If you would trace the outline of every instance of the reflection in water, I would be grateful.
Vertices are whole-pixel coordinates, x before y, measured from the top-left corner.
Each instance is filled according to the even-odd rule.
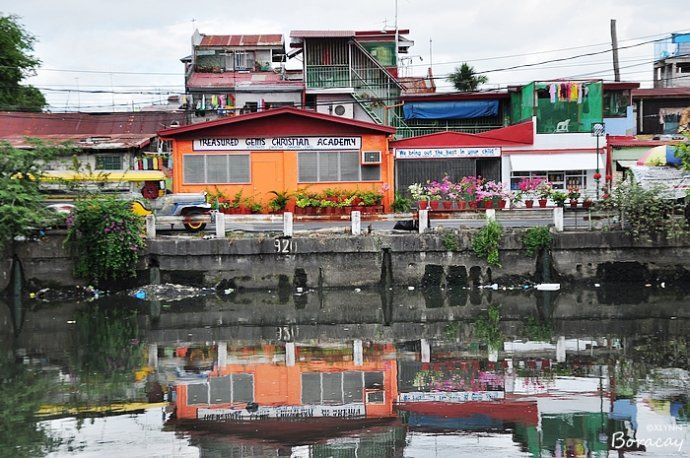
[[[677,446],[687,433],[689,383],[686,329],[688,313],[675,304],[684,298],[660,298],[649,292],[637,306],[596,303],[597,294],[561,292],[550,296],[494,291],[491,298],[479,291],[464,290],[466,303],[455,305],[462,295],[388,290],[379,293],[302,295],[298,304],[283,304],[285,296],[270,302],[265,294],[237,295],[232,303],[205,298],[194,304],[162,304],[153,321],[148,303],[120,299],[26,309],[22,326],[2,335],[3,351],[13,357],[1,360],[2,396],[3,427],[0,431],[1,455],[34,455],[85,451],[92,454],[207,456],[618,456],[645,449],[644,456],[683,456],[689,445]],[[668,445],[659,448],[648,440],[667,440]]]

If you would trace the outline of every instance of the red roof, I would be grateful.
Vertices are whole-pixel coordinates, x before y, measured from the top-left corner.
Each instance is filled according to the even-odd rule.
[[[465,147],[492,147],[505,146],[528,145],[533,144],[533,124],[531,120],[518,124],[477,134],[472,134],[448,131],[408,138],[395,141],[390,143],[391,148],[442,148]]]
[[[603,84],[603,90],[616,90],[635,89],[639,88],[640,84],[639,82],[608,82],[604,81]]]
[[[293,87],[297,90],[301,90],[304,86],[303,81],[287,80],[283,79],[279,73],[271,72],[238,72],[208,73],[194,72],[189,77],[186,84],[187,88],[192,89],[219,88],[229,89],[241,86],[268,86]]]
[[[283,46],[283,38],[282,34],[263,34],[259,35],[204,35],[198,47],[245,47],[270,46]]]
[[[282,107],[279,108],[241,115],[227,117],[211,121],[173,128],[161,130],[157,133],[162,137],[168,138],[212,128],[231,125],[235,125],[256,120],[266,120],[272,118],[279,118],[287,116],[300,118],[304,120],[312,120],[325,121],[333,125],[337,125],[349,127],[359,130],[369,131],[384,134],[394,134],[397,130],[393,127],[385,126],[373,123],[350,119],[340,117],[292,107]],[[278,126],[276,121],[275,131],[279,132]],[[289,125],[289,121],[283,124]]]
[[[690,87],[674,87],[672,88],[649,88],[633,89],[632,94],[633,98],[690,98]]]
[[[407,95],[403,94],[401,98],[405,101],[413,102],[411,101],[443,101],[466,100],[484,100],[507,99],[511,96],[510,95],[507,90],[492,90],[488,91],[458,92],[437,93],[439,92],[429,94],[411,94]]]
[[[289,37],[298,38],[322,38],[355,37],[363,39],[384,38],[395,38],[395,30],[378,31],[374,30],[366,31],[342,30],[292,30]],[[402,35],[409,34],[409,29],[399,29],[397,34]]]
[[[0,138],[28,136],[35,137],[40,137],[52,135],[97,136],[108,136],[124,134],[140,134],[144,136],[154,136],[158,130],[169,126],[173,123],[186,124],[186,118],[184,112],[155,112],[92,113],[35,113],[13,112],[0,112]]]

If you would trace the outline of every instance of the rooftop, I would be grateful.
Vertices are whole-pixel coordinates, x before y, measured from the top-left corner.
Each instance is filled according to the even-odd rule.
[[[465,147],[487,147],[510,146],[520,146],[533,144],[534,140],[532,120],[525,122],[477,134],[462,133],[451,131],[447,131],[397,140],[390,143],[391,148],[442,148]]]
[[[299,90],[304,86],[304,82],[285,78],[279,73],[271,71],[256,72],[242,71],[235,72],[209,73],[193,72],[188,79],[186,85],[188,89],[238,89],[243,87],[248,88],[264,88],[275,87]]]
[[[248,35],[205,35],[204,33],[198,47],[254,47],[267,46],[282,47],[284,43],[282,34],[270,34]]]
[[[670,87],[668,88],[645,88],[633,89],[632,94],[633,98],[690,98],[690,87]]]

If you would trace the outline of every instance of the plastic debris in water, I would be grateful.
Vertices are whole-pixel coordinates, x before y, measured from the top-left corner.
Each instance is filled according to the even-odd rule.
[[[144,300],[146,299],[146,292],[142,290],[138,290],[140,291],[136,291],[133,296],[134,297],[137,299]]]
[[[536,289],[542,291],[555,291],[560,290],[560,284],[556,283],[546,283],[542,284],[536,285]]]
[[[413,290],[416,288],[413,286],[408,286],[408,290],[412,291]]]
[[[354,292],[355,291],[357,293],[361,292],[361,289],[359,288],[355,288]]]

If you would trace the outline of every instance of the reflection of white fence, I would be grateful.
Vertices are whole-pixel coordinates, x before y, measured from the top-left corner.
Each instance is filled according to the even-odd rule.
[[[502,391],[478,391],[476,392],[414,392],[400,393],[398,396],[398,402],[402,403],[419,402],[447,402],[451,403],[466,402],[473,402],[490,401],[504,398],[506,394]]]

